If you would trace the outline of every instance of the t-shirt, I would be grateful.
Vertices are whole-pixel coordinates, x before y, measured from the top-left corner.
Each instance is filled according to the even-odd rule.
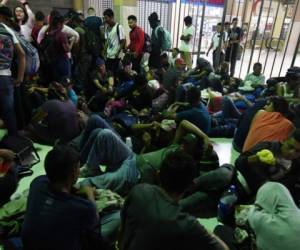
[[[213,47],[213,51],[214,51],[219,48],[219,45],[221,36],[222,36],[221,49],[224,45],[224,44],[227,40],[227,36],[228,36],[226,32],[223,33],[223,37],[221,34],[222,33],[217,32],[215,33],[214,34],[212,38]]]
[[[167,250],[189,250],[198,249],[213,250],[221,250],[223,248],[206,230],[195,218],[181,211],[181,207],[174,201],[159,187],[147,184],[140,184],[133,188],[126,200],[121,215],[122,228],[123,230],[120,241],[121,249],[134,250]]]
[[[235,27],[237,28],[233,28],[229,30],[229,41],[240,40],[242,39],[243,35],[243,30],[239,27]],[[238,46],[238,43],[234,43],[233,46]],[[231,46],[230,44],[229,46]]]
[[[67,40],[67,35],[60,30],[58,29],[56,30],[50,31],[49,34],[50,35],[55,37],[55,41],[56,53],[58,54],[56,54],[59,58],[62,57],[68,58],[68,53],[69,52],[65,51],[65,47],[69,46],[68,39]]]
[[[22,237],[27,249],[35,250],[39,249],[48,250],[81,250],[81,240],[83,237],[96,229],[98,223],[96,213],[96,207],[89,201],[81,198],[74,195],[53,190],[47,177],[45,176],[39,176],[31,183],[30,188],[25,217],[22,230]]]
[[[185,52],[192,52],[193,36],[194,38],[195,31],[195,27],[192,25],[188,27],[184,27],[186,28],[184,29],[182,35],[185,36],[191,35],[191,39],[188,42],[186,41],[181,40],[181,44],[180,45],[179,50]]]
[[[113,27],[107,27],[105,31],[105,39],[107,39],[107,58],[114,59],[119,57],[120,55],[116,54],[119,52],[121,44],[120,45],[120,41],[125,39],[125,33],[123,28],[120,24],[116,23]]]
[[[289,134],[291,133],[294,128],[292,122],[287,119],[281,114],[278,112],[271,112],[263,111],[255,116],[254,120],[253,120],[247,137],[244,144],[243,148],[243,152],[250,150],[254,146],[259,142],[268,141],[282,141],[288,138]]]
[[[200,56],[197,60],[197,69],[201,70],[202,71],[206,71],[208,74],[209,76],[209,73],[213,72],[214,70],[210,62],[207,60],[201,57]]]
[[[183,72],[179,70],[174,67],[170,67],[163,75],[163,84],[164,88],[165,88],[170,91],[170,90],[174,90],[176,88],[179,78],[182,74]]]
[[[42,105],[41,108],[43,111],[47,112],[47,117],[45,118],[45,122],[47,125],[50,133],[54,138],[58,138],[63,140],[68,141],[72,139],[79,134],[80,131],[77,113],[75,105],[69,100],[64,102],[59,100],[49,100]]]
[[[253,91],[254,89],[254,87],[262,85],[265,83],[265,76],[262,74],[261,74],[258,76],[253,73],[249,73],[245,78],[243,86],[239,87],[239,90],[249,91]],[[252,86],[253,85],[255,86]]]
[[[19,42],[13,30],[3,23],[0,23],[0,25],[4,25],[2,26],[6,29],[7,33],[9,33],[11,36],[13,45],[14,44],[18,44]],[[2,69],[2,71],[0,68],[0,76],[11,76],[11,72],[10,68],[6,69]],[[6,51],[2,51],[3,47],[4,46],[0,46],[0,55],[1,53],[0,57],[2,57],[3,53],[5,58],[7,56],[5,52]],[[1,41],[1,36],[0,39]]]
[[[100,27],[102,24],[102,19],[100,17],[94,16],[89,16],[85,19],[84,24],[85,26],[90,29],[97,32],[100,32]]]
[[[201,102],[198,106],[194,107],[191,108],[185,111],[178,112],[176,115],[176,120],[180,121],[185,120],[187,120],[192,123],[199,128],[205,133],[207,134],[210,132],[211,126],[211,118],[208,111],[206,106]]]

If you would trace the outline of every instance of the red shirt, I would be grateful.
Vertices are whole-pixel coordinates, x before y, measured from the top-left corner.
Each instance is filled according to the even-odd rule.
[[[142,54],[144,46],[144,32],[141,27],[136,26],[135,28],[131,30],[129,34],[130,38],[130,43],[128,47],[132,52],[136,52],[138,56]]]

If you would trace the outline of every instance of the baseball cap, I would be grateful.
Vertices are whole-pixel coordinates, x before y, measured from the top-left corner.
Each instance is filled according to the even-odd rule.
[[[11,9],[6,6],[2,5],[0,5],[0,15],[10,18],[14,17],[13,16]]]
[[[100,58],[97,58],[95,63],[97,67],[98,66],[105,64],[105,62],[102,58],[98,57]]]
[[[177,58],[175,61],[175,65],[178,66],[185,66],[186,65],[185,61],[181,58]]]

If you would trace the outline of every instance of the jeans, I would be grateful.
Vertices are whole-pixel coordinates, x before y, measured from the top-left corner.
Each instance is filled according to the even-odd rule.
[[[14,106],[14,93],[13,84],[11,76],[0,76],[0,108],[1,118],[2,118],[7,129],[9,135],[13,135],[17,133],[17,124],[15,111]]]
[[[110,129],[114,132],[116,133],[116,132],[112,126],[104,119],[100,116],[96,114],[92,114],[89,118],[86,126],[85,129],[82,134],[80,144],[80,149],[84,149],[83,148],[87,142],[91,134],[94,130],[98,128],[105,129],[105,128]]]
[[[179,203],[185,212],[193,212],[198,210],[202,206],[208,202],[217,204],[219,200],[219,194],[223,193],[228,187],[232,180],[233,176],[233,166],[226,164],[216,169],[203,174],[195,179],[194,181],[197,191],[190,195],[180,200]]]
[[[101,189],[109,189],[121,195],[126,195],[131,189],[134,185],[139,184],[140,177],[140,173],[137,167],[136,160],[136,156],[132,153],[126,160],[122,162],[121,166],[114,172],[110,172],[97,176],[88,178],[79,183],[80,186],[84,186],[86,185],[90,186],[94,186]]]
[[[114,243],[117,236],[118,230],[121,223],[121,218],[119,209],[115,211],[113,211],[106,214],[101,214],[101,235],[104,242],[109,244],[110,245]]]
[[[237,58],[239,46],[238,44],[235,44],[230,47],[227,48],[226,52],[225,61],[230,63],[230,76],[233,77],[235,72],[235,69]]]
[[[209,136],[214,137],[225,137],[232,138],[234,134],[238,121],[241,116],[241,114],[233,102],[229,97],[226,96],[222,98],[222,111],[218,112],[213,115],[213,121],[212,128],[210,131]]]
[[[63,57],[57,59],[55,63],[52,66],[54,70],[54,77],[56,81],[61,81],[67,78],[70,79],[71,75],[71,66],[70,59],[66,57],[63,56]]]
[[[219,64],[220,65],[223,63],[224,59],[224,53],[222,52],[220,52],[220,56],[218,61],[218,49],[217,49],[213,51],[213,66],[214,70],[216,70],[219,68]]]
[[[82,151],[83,154],[87,155],[86,161],[85,161],[88,168],[93,169],[98,169],[100,164],[107,166],[108,171],[113,171],[119,168],[122,164],[128,157],[133,155],[133,153],[121,139],[121,138],[114,133],[114,132],[109,129],[97,129],[92,132],[85,145]]]

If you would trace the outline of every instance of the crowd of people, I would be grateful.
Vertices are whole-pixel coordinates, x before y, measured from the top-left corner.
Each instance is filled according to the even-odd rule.
[[[213,65],[201,56],[193,63],[192,44],[195,33],[192,17],[184,17],[185,28],[181,34],[179,48],[173,48],[170,33],[161,24],[157,13],[153,12],[148,18],[152,31],[149,35],[140,27],[136,15],[128,16],[129,34],[125,34],[124,27],[116,21],[113,10],[105,9],[103,19],[97,16],[94,8],[89,8],[86,16],[71,10],[64,16],[54,9],[48,16],[38,10],[34,15],[27,0],[19,0],[19,5],[12,10],[6,6],[8,0],[2,0],[0,8],[0,104],[1,118],[9,136],[27,137],[37,143],[53,146],[46,156],[44,164],[46,174],[34,179],[26,196],[21,226],[12,236],[22,239],[23,250],[98,249],[144,250],[151,249],[204,249],[225,250],[229,249],[296,250],[299,244],[300,222],[300,135],[299,124],[300,112],[300,67],[291,67],[284,77],[265,79],[260,62],[254,63],[252,72],[243,79],[233,77],[243,32],[236,17],[224,27],[219,22],[207,55],[213,50]],[[0,203],[3,209],[11,203],[10,197],[17,188],[9,184],[15,174],[15,152],[0,148],[0,180],[1,188]],[[232,145],[240,154],[233,164],[220,165],[218,156],[214,149],[213,138],[232,138]],[[216,227],[213,233],[206,230],[196,218],[208,215],[220,219],[223,224]]]

